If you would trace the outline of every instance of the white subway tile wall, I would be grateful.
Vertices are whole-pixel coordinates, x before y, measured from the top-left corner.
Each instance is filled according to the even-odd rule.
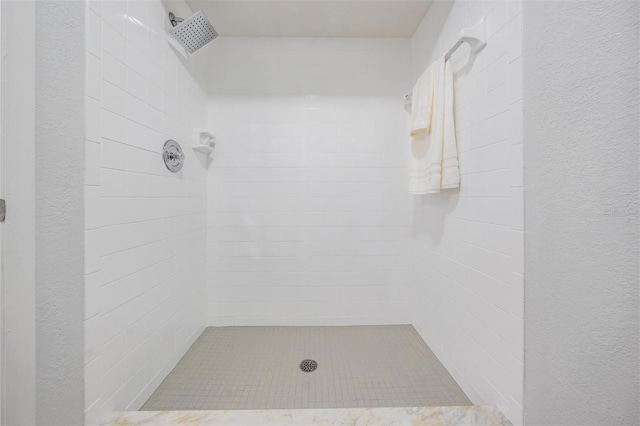
[[[408,307],[408,289],[411,267],[411,200],[407,193],[408,115],[403,106],[402,94],[410,88],[410,48],[408,39],[219,38],[213,51],[210,66],[210,98],[209,123],[218,140],[209,172],[208,220],[209,234],[208,311],[210,325],[336,325],[409,323],[411,319]]]
[[[457,40],[460,29],[477,24],[485,15],[488,40],[486,48],[478,55],[470,56],[468,46],[461,47],[453,56],[456,96],[455,113],[461,175],[461,191],[415,198],[413,217],[413,275],[410,300],[414,303],[414,325],[474,404],[496,404],[514,424],[522,424],[523,358],[523,213],[521,22],[520,1],[455,1],[434,3],[412,39],[412,67],[414,80],[431,63]]]
[[[161,0],[105,1],[87,1],[86,26],[87,69],[86,88],[86,154],[85,201],[86,215],[85,404],[86,424],[99,424],[111,410],[138,409],[200,333],[205,322],[206,238],[206,169],[190,148],[190,128],[206,126],[207,93],[196,77],[206,69],[206,61],[185,57],[171,45],[165,30],[168,20]],[[169,137],[181,142],[186,154],[186,165],[178,175],[167,171],[161,159],[162,145]],[[176,2],[174,6],[186,14],[186,7]]]

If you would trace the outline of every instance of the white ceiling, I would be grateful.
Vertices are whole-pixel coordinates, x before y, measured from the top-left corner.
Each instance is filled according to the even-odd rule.
[[[411,37],[429,8],[433,0],[185,0],[193,11],[202,10],[221,36],[291,37]]]

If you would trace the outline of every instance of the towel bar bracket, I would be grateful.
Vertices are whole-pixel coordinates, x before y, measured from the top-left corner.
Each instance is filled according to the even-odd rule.
[[[483,17],[480,22],[474,26],[469,28],[465,28],[460,31],[459,38],[455,45],[445,54],[445,59],[449,59],[454,52],[464,43],[466,43],[470,45],[472,53],[477,53],[486,46],[486,27],[485,20]]]
[[[478,24],[472,27],[461,29],[458,40],[450,50],[445,55],[445,60],[448,60],[451,56],[461,45],[465,43],[469,44],[471,48],[471,52],[475,54],[482,50],[487,45],[486,36],[486,29],[485,18],[483,17]],[[411,103],[412,93],[408,93],[403,96],[406,103]]]

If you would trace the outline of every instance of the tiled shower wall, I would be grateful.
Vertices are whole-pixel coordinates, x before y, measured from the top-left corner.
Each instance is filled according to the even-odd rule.
[[[411,200],[407,193],[408,117],[401,96],[409,89],[410,50],[409,39],[355,39],[221,38],[214,43],[209,74],[211,97],[208,123],[218,139],[209,173],[208,223],[209,227],[208,320],[210,325],[331,325],[409,323],[407,299],[411,265]]]
[[[138,409],[199,334],[205,321],[204,302],[206,231],[206,164],[190,149],[189,135],[191,127],[203,127],[206,123],[206,96],[196,77],[207,65],[192,63],[198,57],[188,57],[170,43],[164,27],[168,23],[162,1],[87,1],[86,21],[87,46],[85,224],[86,319],[85,404],[87,425],[99,423],[110,410]],[[186,154],[186,164],[180,173],[172,174],[166,170],[160,154],[163,143],[170,137],[181,142]],[[189,11],[175,10],[185,16]],[[181,7],[175,1],[171,7]]]
[[[470,1],[434,2],[412,40],[412,64],[414,81],[430,63],[449,49],[457,39],[459,30],[476,24],[485,16],[488,44],[479,54],[470,57],[468,45],[461,47],[452,58],[455,74],[456,104],[456,121],[461,177],[461,190],[415,197],[413,220],[414,263],[411,300],[414,304],[414,325],[474,403],[497,405],[516,425],[522,422],[523,362],[523,215],[521,23],[520,3],[516,1],[482,2]]]

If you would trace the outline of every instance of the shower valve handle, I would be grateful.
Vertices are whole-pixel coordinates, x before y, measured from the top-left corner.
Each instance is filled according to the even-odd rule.
[[[184,160],[184,154],[181,152],[171,152],[167,151],[166,153],[165,151],[165,157],[169,160],[176,160],[180,161]]]

